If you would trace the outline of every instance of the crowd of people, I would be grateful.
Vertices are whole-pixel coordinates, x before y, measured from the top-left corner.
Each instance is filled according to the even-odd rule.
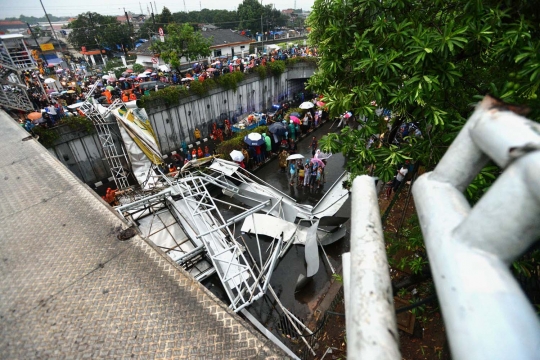
[[[193,81],[202,81],[235,71],[250,72],[255,67],[279,60],[284,60],[291,57],[317,56],[316,48],[300,47],[295,47],[286,50],[275,50],[267,54],[252,54],[246,58],[219,58],[211,63],[203,62],[194,64],[190,69],[183,71],[166,71],[155,69],[148,69],[139,74],[134,74],[133,70],[128,69],[119,77],[110,74],[98,75],[89,75],[83,67],[73,70],[56,66],[46,67],[46,74],[37,70],[24,72],[21,80],[26,84],[29,97],[35,108],[45,115],[41,118],[33,119],[20,119],[27,129],[33,126],[53,126],[65,116],[81,115],[71,105],[85,101],[89,90],[93,84],[97,82],[97,87],[92,95],[95,100],[104,105],[110,104],[117,98],[125,102],[136,100],[166,86],[177,85],[189,88]]]

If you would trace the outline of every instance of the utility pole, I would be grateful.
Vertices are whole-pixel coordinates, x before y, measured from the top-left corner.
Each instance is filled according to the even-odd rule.
[[[42,0],[40,0],[40,3],[44,11],[46,17],[48,21],[51,28],[51,29],[53,36],[57,42],[57,43],[60,47],[60,51],[62,51],[62,48],[58,39],[55,31],[53,27],[48,14],[47,13],[43,3]]]
[[[154,13],[154,9],[151,2],[150,5],[152,12],[151,14],[153,23],[153,30],[155,33],[156,29],[157,31],[156,26]],[[157,7],[156,10],[157,12]]]
[[[134,47],[134,43],[132,27],[129,20],[129,16],[124,7],[124,12],[126,17],[127,25],[128,25],[129,35],[131,42],[132,50]],[[127,52],[126,53],[127,55]]]
[[[264,33],[263,20],[263,16],[261,13],[261,45],[262,53],[264,56]]]

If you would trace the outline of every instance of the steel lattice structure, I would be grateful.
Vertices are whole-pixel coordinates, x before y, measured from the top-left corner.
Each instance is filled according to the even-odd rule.
[[[115,100],[102,115],[98,109],[88,98],[96,88],[96,84],[94,84],[87,97],[87,101],[78,108],[91,120],[95,127],[106,159],[111,170],[112,176],[116,185],[119,190],[125,189],[130,186],[127,178],[127,174],[121,159],[124,159],[128,163],[127,157],[122,146],[120,146],[121,152],[119,155],[110,127],[110,125],[114,123],[107,120],[107,119],[112,111],[124,105],[119,99]]]

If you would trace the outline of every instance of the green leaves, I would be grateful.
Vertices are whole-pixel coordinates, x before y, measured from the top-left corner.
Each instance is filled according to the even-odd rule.
[[[501,7],[498,1],[459,0],[426,2],[402,0],[386,1],[369,0],[341,1],[316,0],[308,20],[311,27],[310,42],[317,45],[321,55],[318,72],[308,82],[309,89],[324,95],[331,117],[350,110],[358,118],[367,117],[367,123],[355,131],[342,131],[338,138],[329,135],[328,144],[334,152],[338,147],[348,158],[347,167],[355,173],[365,172],[368,167],[384,180],[391,179],[395,174],[397,164],[408,158],[422,162],[432,169],[453,140],[473,110],[473,104],[489,92],[509,102],[526,103],[533,109],[532,118],[540,119],[540,24],[535,3],[519,0],[512,6]],[[396,146],[394,136],[383,119],[377,117],[374,112],[379,106],[392,111],[391,127],[410,121],[419,123],[423,137],[410,136]],[[480,196],[492,182],[480,181],[472,184],[468,191],[470,197]],[[368,147],[375,133],[380,139]],[[377,102],[377,107],[369,105],[373,101]]]
[[[173,67],[178,68],[182,57],[189,61],[190,60],[205,56],[209,56],[211,52],[210,49],[211,43],[211,39],[205,39],[199,32],[195,32],[192,26],[186,23],[187,24],[180,25],[172,23],[166,26],[166,34],[164,42],[155,42],[153,46],[153,50],[161,55],[164,61],[168,63]]]

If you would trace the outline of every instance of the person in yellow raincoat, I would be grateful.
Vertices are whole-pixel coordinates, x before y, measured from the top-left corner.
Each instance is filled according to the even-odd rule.
[[[199,141],[201,137],[201,133],[199,129],[197,127],[194,132],[194,134],[196,141]]]

